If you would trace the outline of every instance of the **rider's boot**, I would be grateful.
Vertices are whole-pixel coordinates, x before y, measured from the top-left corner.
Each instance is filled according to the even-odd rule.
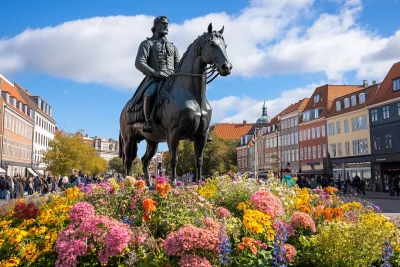
[[[151,117],[152,109],[153,105],[151,97],[145,94],[144,99],[144,105],[143,110],[144,108],[144,113],[146,120],[146,121],[143,126],[143,132],[150,133],[154,132],[153,131],[153,122]]]

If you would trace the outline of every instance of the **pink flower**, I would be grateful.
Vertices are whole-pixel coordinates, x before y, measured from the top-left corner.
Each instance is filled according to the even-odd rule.
[[[295,230],[291,224],[286,221],[277,219],[273,224],[273,229],[277,232],[281,232],[286,231],[289,236],[295,236]]]
[[[307,213],[297,211],[292,214],[291,221],[294,228],[301,227],[306,228],[310,228],[313,233],[317,231],[316,230],[315,224],[313,220]]]
[[[58,257],[55,263],[56,267],[76,267],[78,262],[78,257],[89,255],[96,255],[102,265],[106,265],[110,258],[121,255],[132,239],[132,234],[129,228],[121,222],[105,216],[95,216],[93,206],[85,202],[81,202],[74,205],[70,212],[70,215],[72,223],[62,230],[58,236],[55,247]]]
[[[166,178],[164,177],[159,176],[155,178],[155,183],[157,184],[161,184],[166,183]]]
[[[205,258],[192,254],[183,255],[179,263],[180,265],[180,267],[194,267],[192,266],[201,267],[212,267],[211,263]]]
[[[256,208],[257,209],[265,213],[266,214],[271,216],[271,218],[275,218],[276,216],[280,216],[284,214],[284,210],[280,199],[269,191],[270,190],[262,190],[255,192],[251,197],[251,201]]]
[[[284,244],[282,247],[284,248],[286,253],[285,254],[286,260],[290,262],[294,262],[294,258],[295,258],[297,252],[296,251],[295,247],[289,244]]]
[[[85,202],[79,202],[73,206],[69,212],[70,219],[72,223],[79,222],[84,219],[87,218],[93,217],[95,214],[95,210],[93,206],[89,203]]]
[[[231,212],[225,208],[223,207],[217,207],[215,211],[218,218],[221,219],[231,216]]]
[[[207,229],[199,228],[189,224],[182,227],[177,232],[173,232],[169,234],[165,240],[164,245],[164,250],[167,255],[177,256],[181,256],[189,252],[193,252],[197,250],[208,251],[216,253],[219,253],[218,229]]]

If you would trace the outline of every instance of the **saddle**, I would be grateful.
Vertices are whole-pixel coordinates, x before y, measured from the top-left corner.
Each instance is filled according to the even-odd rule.
[[[143,80],[134,96],[128,101],[128,105],[127,120],[128,124],[141,124],[146,121],[144,113],[143,108],[144,103],[143,98],[144,93],[147,88],[149,84]],[[160,107],[165,103],[169,103],[170,99],[173,97],[171,93],[172,87],[176,76],[171,76],[160,82],[159,81],[157,93],[154,103],[153,110],[153,119],[156,124],[161,120],[163,113],[164,108]],[[146,88],[143,88],[144,85]]]

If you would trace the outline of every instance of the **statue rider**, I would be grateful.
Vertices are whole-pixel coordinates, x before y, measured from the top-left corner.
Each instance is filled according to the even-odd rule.
[[[143,73],[146,77],[142,82],[133,97],[132,106],[127,110],[133,111],[135,105],[139,103],[142,98],[143,100],[143,109],[145,120],[146,120],[143,126],[143,132],[152,133],[154,124],[153,121],[153,109],[160,84],[164,82],[166,78],[175,73],[180,59],[179,53],[177,47],[172,43],[168,42],[166,36],[168,33],[168,18],[165,16],[159,16],[154,19],[153,27],[151,29],[153,33],[152,37],[145,40],[140,44],[135,63],[136,68]],[[211,137],[208,136],[207,140],[212,141]]]

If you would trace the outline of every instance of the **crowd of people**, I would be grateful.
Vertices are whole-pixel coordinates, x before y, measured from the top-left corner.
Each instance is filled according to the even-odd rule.
[[[26,195],[32,195],[35,193],[42,195],[53,192],[62,191],[70,187],[79,186],[82,182],[82,184],[86,185],[90,183],[99,183],[103,180],[108,178],[106,177],[104,178],[90,175],[90,176],[85,175],[84,171],[81,170],[78,172],[74,169],[69,177],[66,176],[59,178],[51,176],[37,176],[35,177],[32,175],[28,177],[21,177],[19,174],[11,178],[10,176],[0,176],[0,199],[4,199],[7,201],[11,199],[17,199],[22,198]]]

